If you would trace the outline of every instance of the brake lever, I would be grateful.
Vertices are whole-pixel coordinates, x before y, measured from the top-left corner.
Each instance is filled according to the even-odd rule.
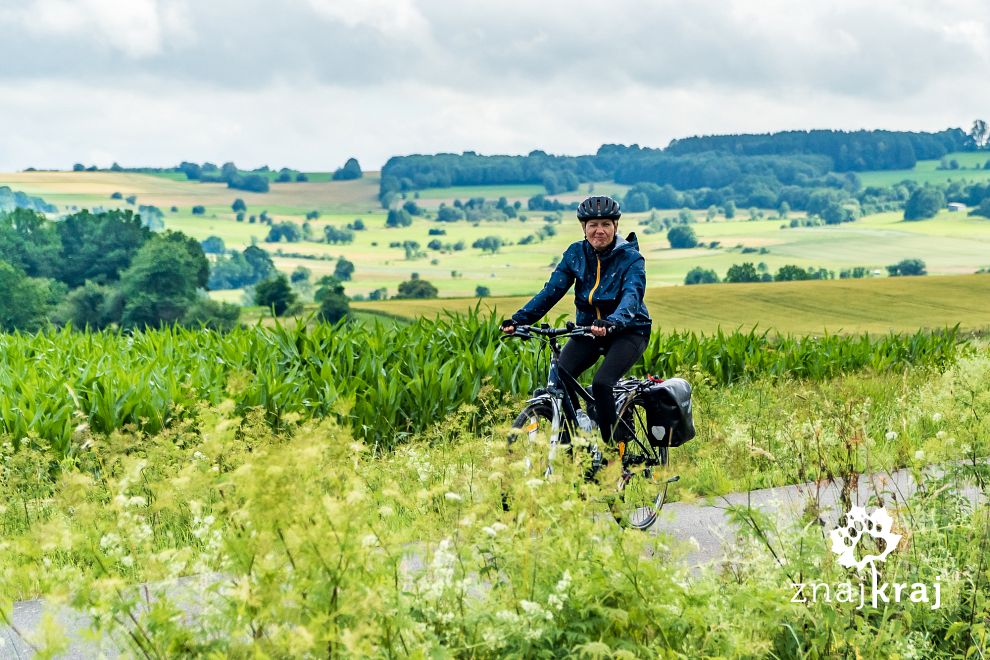
[[[499,338],[501,340],[506,340],[512,338],[528,339],[532,339],[533,335],[523,332],[517,331],[511,334],[507,334],[503,333]]]

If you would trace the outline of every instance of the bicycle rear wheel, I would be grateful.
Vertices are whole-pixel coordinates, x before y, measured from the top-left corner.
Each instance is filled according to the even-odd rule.
[[[636,397],[630,397],[619,410],[616,431],[613,435],[614,440],[621,448],[621,474],[616,482],[616,493],[608,498],[609,509],[617,523],[624,527],[645,530],[654,524],[665,501],[668,481],[663,473],[668,461],[668,449],[652,442],[645,409],[642,402]]]

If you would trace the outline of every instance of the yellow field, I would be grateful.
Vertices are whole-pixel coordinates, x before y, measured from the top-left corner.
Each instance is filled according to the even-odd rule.
[[[377,173],[368,173],[360,179],[348,181],[288,183],[272,183],[269,193],[256,193],[231,189],[220,183],[200,183],[144,174],[115,172],[19,172],[0,174],[0,184],[33,195],[38,195],[61,208],[67,206],[91,207],[98,205],[107,208],[128,208],[122,200],[110,200],[111,193],[120,192],[125,196],[137,195],[139,204],[159,206],[165,212],[173,205],[186,209],[194,205],[215,206],[228,210],[233,199],[242,198],[254,213],[268,208],[276,216],[275,209],[287,207],[332,212],[362,213],[380,211],[377,199],[379,180]]]
[[[965,330],[990,330],[990,279],[989,275],[973,275],[742,284],[725,284],[652,288],[647,290],[646,301],[656,329],[712,332],[718,328],[728,329],[756,327],[797,334],[914,331],[920,328],[938,328],[958,324]],[[353,309],[375,310],[402,317],[432,316],[445,311],[463,312],[478,304],[478,299],[441,299],[422,301],[408,300],[352,303]],[[482,310],[495,309],[501,316],[509,316],[529,299],[524,297],[483,299]],[[574,318],[573,296],[569,293],[554,309],[550,316],[564,315]]]

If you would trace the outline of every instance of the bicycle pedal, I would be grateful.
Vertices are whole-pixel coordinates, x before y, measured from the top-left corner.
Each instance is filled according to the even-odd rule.
[[[605,461],[601,451],[597,446],[593,446],[591,450],[592,468],[596,470],[600,469],[603,465]]]
[[[607,464],[607,462],[600,451],[597,446],[593,446],[589,451],[591,458],[591,464],[586,468],[585,477],[588,480],[592,480]]]

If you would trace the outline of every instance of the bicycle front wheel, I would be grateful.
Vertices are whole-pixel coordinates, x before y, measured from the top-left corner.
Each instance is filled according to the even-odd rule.
[[[538,402],[529,405],[517,416],[513,423],[507,438],[510,447],[517,445],[525,454],[526,468],[541,467],[544,478],[552,473],[552,460],[559,442],[560,428],[554,428],[554,416],[552,406],[547,402]]]

